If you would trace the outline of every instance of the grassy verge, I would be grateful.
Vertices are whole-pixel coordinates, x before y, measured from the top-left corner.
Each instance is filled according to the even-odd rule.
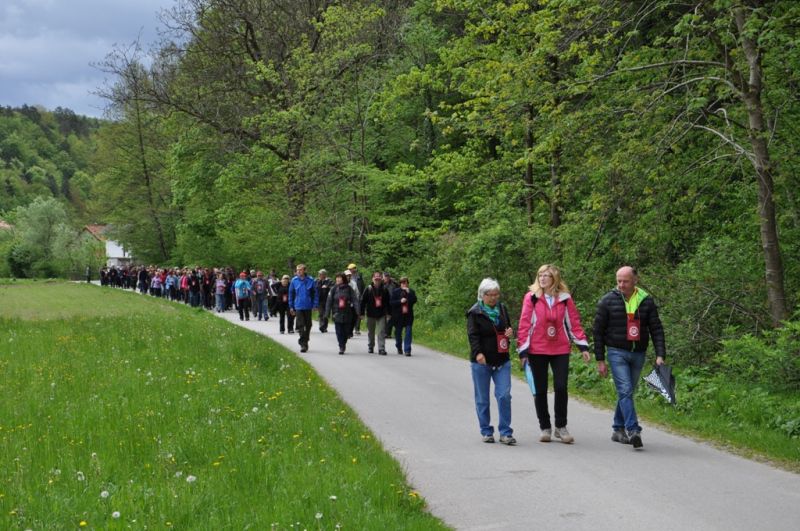
[[[38,283],[0,287],[0,378],[3,382],[0,427],[0,529],[102,528],[307,529],[441,529],[445,525],[425,512],[424,501],[410,489],[398,464],[384,451],[364,425],[304,361],[261,336],[229,324],[199,310],[118,291],[82,285]]]
[[[679,405],[672,407],[642,383],[637,391],[637,412],[642,419],[679,433],[707,441],[750,458],[769,461],[785,469],[800,472],[800,400],[796,394],[774,391],[701,371],[675,367]],[[414,340],[435,349],[465,358],[469,357],[465,321],[446,320],[423,314],[414,323]],[[603,379],[597,374],[595,363],[585,364],[576,357],[571,366],[570,393],[600,407],[612,409],[617,398],[611,378]]]

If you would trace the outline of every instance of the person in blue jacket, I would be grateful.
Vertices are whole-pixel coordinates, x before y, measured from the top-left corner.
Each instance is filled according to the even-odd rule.
[[[289,306],[290,314],[295,316],[295,327],[299,335],[298,341],[301,352],[307,352],[310,332],[312,325],[312,320],[311,318],[312,310],[318,308],[319,304],[319,295],[316,288],[314,279],[310,277],[306,274],[306,268],[305,264],[299,264],[296,268],[296,275],[291,281],[289,287]]]

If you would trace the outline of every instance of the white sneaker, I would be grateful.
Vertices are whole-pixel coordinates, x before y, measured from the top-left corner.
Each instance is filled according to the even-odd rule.
[[[550,442],[551,440],[551,429],[543,429],[541,433],[539,440],[541,442]]]
[[[554,434],[555,438],[560,439],[563,443],[570,444],[574,442],[574,437],[572,437],[565,426],[561,428],[555,428]]]

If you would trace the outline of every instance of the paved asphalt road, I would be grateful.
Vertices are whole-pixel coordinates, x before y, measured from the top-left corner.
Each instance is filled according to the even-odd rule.
[[[569,408],[569,427],[577,442],[572,445],[538,442],[539,430],[528,386],[520,380],[513,381],[512,422],[518,446],[482,443],[475,414],[469,362],[415,345],[412,358],[397,355],[392,342],[389,356],[367,355],[366,331],[349,342],[347,355],[339,356],[332,324],[327,335],[312,331],[309,352],[300,355],[296,335],[279,335],[277,320],[240,322],[232,311],[221,317],[272,338],[309,362],[326,381],[335,388],[404,468],[413,487],[425,498],[432,513],[457,530],[530,530],[539,529],[578,530],[800,530],[800,476],[737,457],[697,442],[644,425],[642,451],[610,441],[611,411],[598,409],[572,399]],[[583,363],[576,355],[572,363]],[[498,417],[493,407],[492,422]]]

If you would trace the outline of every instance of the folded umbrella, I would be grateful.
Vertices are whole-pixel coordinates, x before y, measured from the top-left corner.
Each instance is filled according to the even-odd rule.
[[[530,363],[524,363],[524,367],[526,378],[528,384],[532,394],[535,398],[536,395],[536,387],[534,382],[533,375],[530,365]]]
[[[657,391],[671,404],[676,404],[675,387],[675,378],[672,374],[672,370],[670,366],[663,364],[661,365],[656,365],[650,373],[643,378],[648,385]]]

